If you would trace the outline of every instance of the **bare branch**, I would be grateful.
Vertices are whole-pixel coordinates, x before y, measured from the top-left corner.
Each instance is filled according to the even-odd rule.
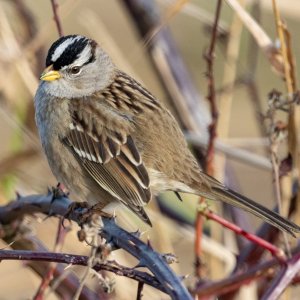
[[[53,13],[54,21],[55,21],[59,36],[60,37],[64,36],[63,30],[62,28],[61,21],[59,17],[58,10],[59,6],[57,2],[57,0],[51,0],[51,2]]]
[[[62,263],[62,264],[73,265],[87,266],[89,258],[88,256],[75,255],[67,253],[45,252],[32,251],[22,250],[0,250],[0,260],[11,260],[34,261],[40,261]],[[162,291],[162,292],[166,292],[166,290],[155,278],[155,277],[145,272],[139,271],[132,268],[123,267],[114,261],[108,261],[105,263],[97,264],[92,267],[97,272],[102,270],[111,272],[116,274],[120,276],[124,276],[149,285]]]
[[[206,155],[206,171],[209,175],[213,175],[214,171],[213,170],[214,149],[215,139],[217,134],[216,134],[218,115],[218,111],[216,103],[215,83],[213,71],[213,64],[215,53],[214,54],[217,35],[218,21],[219,21],[222,4],[222,0],[218,0],[215,16],[215,19],[212,32],[211,41],[208,51],[205,56],[207,64],[207,74],[206,74],[208,81],[208,94],[207,99],[209,100],[211,116],[212,121],[209,127],[209,142]]]
[[[214,160],[216,132],[217,127],[218,113],[215,96],[216,95],[215,88],[215,84],[213,70],[214,53],[217,36],[218,24],[219,19],[222,5],[222,0],[218,0],[212,32],[210,45],[208,51],[204,57],[207,63],[207,72],[206,74],[208,82],[208,93],[207,98],[210,104],[211,122],[208,128],[209,136],[209,140],[206,154],[205,165],[205,170],[209,175],[213,176],[214,172],[213,160]],[[201,266],[202,268],[201,259],[202,249],[201,245],[203,226],[203,218],[200,212],[198,210],[195,225],[195,247],[194,245],[195,253],[195,273],[199,279],[201,276]],[[200,197],[199,202],[200,204],[206,200],[202,197]]]

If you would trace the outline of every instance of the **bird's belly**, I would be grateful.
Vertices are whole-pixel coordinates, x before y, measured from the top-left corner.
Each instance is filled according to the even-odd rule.
[[[66,147],[59,143],[61,142],[55,143],[50,140],[47,147],[44,147],[45,152],[52,172],[58,181],[62,183],[72,192],[79,193],[79,196],[86,196],[84,192],[82,193],[81,175],[79,174],[80,167],[78,163],[69,150],[65,148]]]

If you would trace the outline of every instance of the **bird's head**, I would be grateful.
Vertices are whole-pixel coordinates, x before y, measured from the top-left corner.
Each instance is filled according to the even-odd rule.
[[[80,35],[69,35],[60,38],[51,45],[46,60],[46,68],[40,77],[41,83],[48,93],[56,97],[65,98],[76,98],[90,95],[97,91],[102,90],[111,83],[113,76],[115,67],[107,53],[93,40]]]

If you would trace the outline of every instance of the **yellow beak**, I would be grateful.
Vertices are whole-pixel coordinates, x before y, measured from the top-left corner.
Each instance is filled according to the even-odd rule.
[[[53,81],[58,79],[62,77],[60,73],[57,71],[53,70],[53,66],[52,65],[48,67],[43,71],[43,72],[40,77],[40,80],[47,81]]]

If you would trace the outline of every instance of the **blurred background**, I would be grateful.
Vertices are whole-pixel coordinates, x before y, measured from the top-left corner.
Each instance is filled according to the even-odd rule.
[[[127,1],[117,0],[62,0],[57,1],[64,34],[80,34],[88,36],[100,43],[113,58],[117,66],[141,82],[177,116],[190,141],[199,140],[200,146],[197,157],[201,159],[208,137],[207,127],[210,122],[210,114],[206,96],[208,92],[206,75],[207,66],[203,56],[209,46],[217,1],[192,0],[176,10],[176,0],[157,0],[152,4],[161,20],[158,29],[167,28],[189,75],[189,86],[194,87],[196,118],[196,126],[188,128],[183,120],[189,116],[174,105],[174,97],[166,90],[166,81],[155,66],[155,53],[147,50],[152,38],[143,39],[126,6]],[[54,22],[50,0],[0,0],[0,206],[16,198],[16,191],[23,195],[46,192],[48,187],[55,186],[57,182],[51,173],[41,148],[34,121],[33,99],[38,83],[38,78],[44,67],[47,50],[58,37],[57,29]],[[275,205],[268,149],[267,128],[259,116],[267,110],[268,94],[273,88],[285,93],[284,82],[272,68],[262,51],[256,45],[248,31],[244,28],[228,5],[224,1],[219,27],[214,64],[214,72],[218,103],[228,103],[220,110],[221,134],[214,168],[215,176],[240,192],[270,207]],[[131,231],[141,228],[143,240],[150,239],[154,248],[161,253],[174,253],[178,258],[178,263],[172,265],[176,273],[182,275],[191,274],[186,280],[187,285],[194,285],[194,223],[198,201],[197,197],[182,195],[184,201],[180,202],[172,192],[160,196],[159,202],[153,201],[146,209],[155,225],[151,229],[141,222],[132,214],[121,207],[117,209],[118,224]],[[238,247],[234,236],[220,226],[210,221],[205,224],[205,231],[208,235],[203,236],[203,257],[205,278],[216,280],[228,275],[234,266]],[[41,279],[22,262],[2,261],[0,265],[0,299],[32,299]],[[261,26],[275,43],[276,32],[271,0],[258,1],[241,1],[252,15],[256,15]],[[283,17],[287,22],[292,39],[292,46],[298,66],[300,44],[296,41],[299,25],[300,3],[296,0],[280,0],[278,4]],[[42,216],[25,219],[30,229],[28,234],[34,234],[52,251],[57,229],[57,218],[46,219]],[[111,274],[106,274],[115,281],[115,291],[110,295],[110,299],[135,299],[137,282]],[[79,242],[76,235],[78,227],[74,224],[68,234],[62,251],[77,254],[89,254],[89,247]],[[238,212],[246,229],[253,231],[260,224],[257,219],[246,214]],[[134,266],[137,262],[122,251],[112,253],[112,258],[127,266]],[[168,299],[165,295],[149,287],[144,287],[144,299]],[[230,219],[231,212],[211,202],[211,209]],[[71,266],[70,271],[80,275],[85,269]],[[255,300],[255,286],[248,287],[248,292]],[[97,279],[91,278],[88,283],[92,288],[97,286]],[[247,159],[237,157],[236,150],[242,150]],[[286,150],[283,146],[279,153],[281,158],[285,158]],[[53,292],[46,299],[58,299]],[[7,247],[6,242],[0,242],[0,247]],[[242,293],[237,297],[242,299]]]

